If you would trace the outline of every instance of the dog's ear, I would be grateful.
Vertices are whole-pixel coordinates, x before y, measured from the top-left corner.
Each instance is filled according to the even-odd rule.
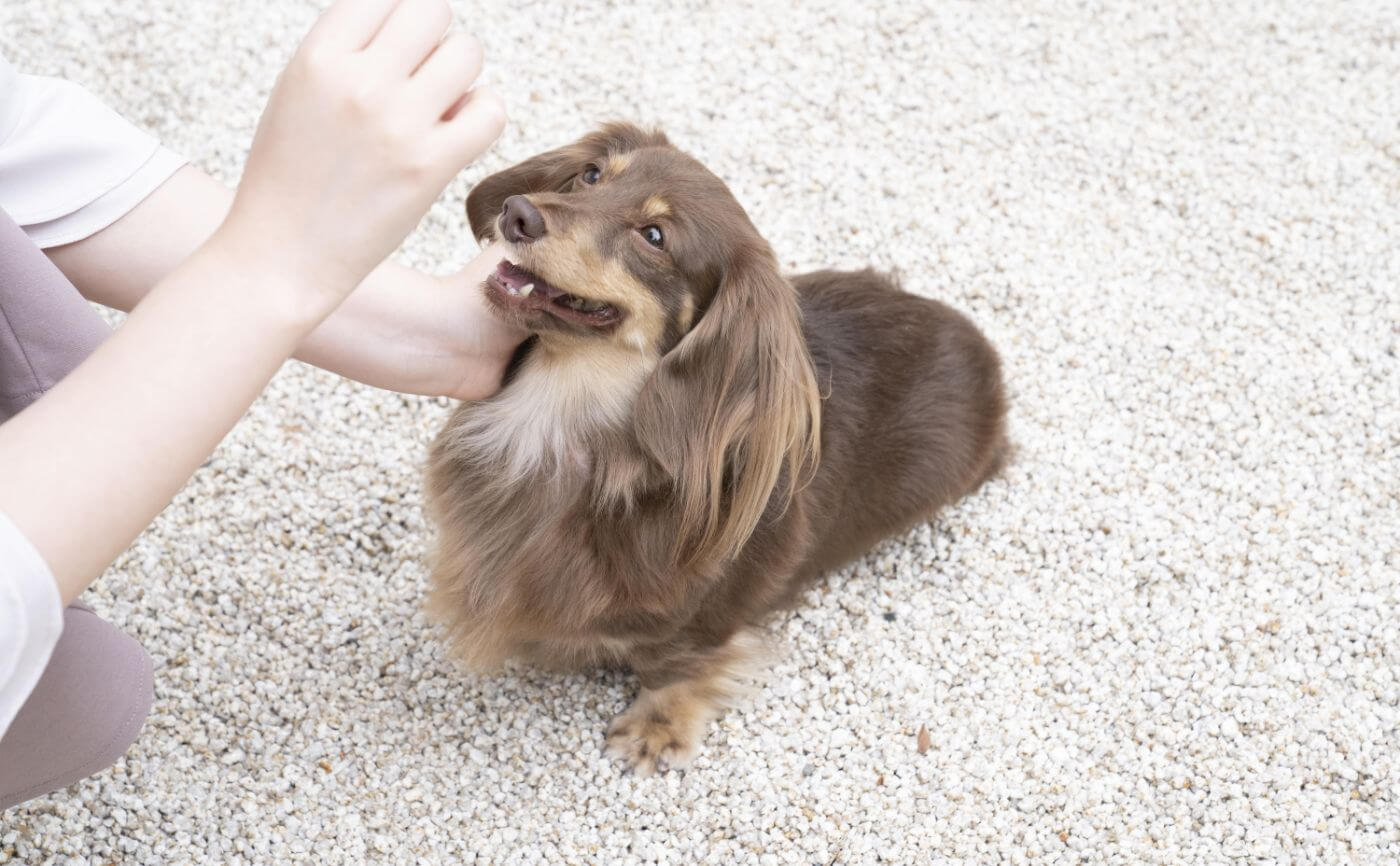
[[[648,131],[627,123],[609,123],[569,145],[540,154],[486,178],[476,185],[468,195],[466,209],[473,236],[480,240],[495,236],[495,221],[500,214],[505,200],[512,195],[563,191],[589,162],[601,161],[611,154],[617,154],[648,146],[663,146],[669,143],[660,131]]]
[[[690,562],[737,555],[763,515],[776,489],[784,504],[818,462],[820,449],[820,397],[802,328],[795,290],[779,273],[772,251],[764,241],[754,240],[739,250],[726,266],[712,302],[697,325],[663,358],[642,389],[635,411],[635,430],[641,445],[672,479],[682,524],[676,536],[676,555]]]

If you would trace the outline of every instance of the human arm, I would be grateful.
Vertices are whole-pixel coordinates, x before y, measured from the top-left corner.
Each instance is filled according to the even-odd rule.
[[[479,286],[502,257],[495,247],[487,247],[455,273],[439,278],[387,260],[371,271],[356,290],[297,346],[295,357],[353,379],[389,390],[477,400],[495,391],[512,350],[526,336],[489,313]],[[235,193],[197,168],[184,166],[118,221],[86,239],[46,250],[52,260],[88,299],[126,312],[134,308],[146,294],[213,234],[229,211]]]
[[[505,120],[498,96],[469,89],[478,68],[460,39],[440,40],[451,16],[442,0],[339,0],[318,22],[278,81],[255,137],[244,179],[227,216],[206,242],[147,293],[121,328],[50,392],[0,428],[0,507],[47,563],[66,604],[157,514],[242,414],[280,364],[406,235],[452,175],[491,144]],[[333,219],[344,212],[362,215],[352,222]]]

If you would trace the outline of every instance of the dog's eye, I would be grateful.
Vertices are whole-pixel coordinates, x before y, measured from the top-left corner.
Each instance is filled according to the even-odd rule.
[[[597,183],[601,176],[601,171],[597,165],[589,164],[584,169],[580,176],[581,180],[586,184],[591,185]]]
[[[664,237],[660,227],[653,225],[649,225],[639,230],[645,240],[655,248],[662,249],[664,245]]]

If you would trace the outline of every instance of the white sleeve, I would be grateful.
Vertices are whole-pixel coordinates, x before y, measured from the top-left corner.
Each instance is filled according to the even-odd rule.
[[[20,74],[0,56],[0,205],[38,246],[46,248],[83,239],[116,221],[168,179],[185,161],[100,102],[84,88],[60,79]]]
[[[47,565],[32,545],[4,514],[0,512],[0,737],[5,732],[37,683],[46,666],[63,627],[63,613],[57,585]]]

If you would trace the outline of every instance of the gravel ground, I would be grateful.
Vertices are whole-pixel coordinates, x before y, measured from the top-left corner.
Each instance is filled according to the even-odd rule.
[[[144,642],[158,662],[155,711],[137,745],[113,771],[0,818],[0,863],[1115,863],[1395,863],[1400,856],[1400,480],[1400,170],[1400,7],[1394,2],[941,2],[488,2],[457,7],[489,46],[488,76],[509,94],[513,123],[493,153],[459,177],[404,249],[406,261],[445,271],[472,251],[460,204],[476,178],[615,117],[658,123],[728,181],[791,269],[872,264],[901,271],[909,288],[967,309],[1005,353],[1018,462],[973,498],[829,578],[772,627],[784,654],[756,701],[719,722],[692,770],[640,781],[601,756],[603,721],[627,703],[636,684],[619,674],[560,676],[523,669],[479,679],[454,671],[420,612],[425,576],[419,464],[448,403],[376,391],[291,363],[187,489],[90,594],[95,607]],[[271,81],[316,10],[305,0],[91,2],[4,1],[0,45],[21,68],[76,78],[217,176],[235,179]]]

